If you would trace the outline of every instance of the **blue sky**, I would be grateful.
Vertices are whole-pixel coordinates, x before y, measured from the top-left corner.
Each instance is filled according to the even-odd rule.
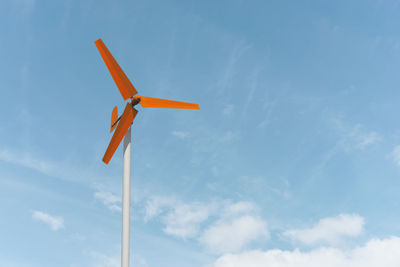
[[[2,117],[0,131],[0,266],[80,266],[109,267],[120,266],[122,152],[120,148],[107,167],[101,160],[110,139],[109,128],[111,110],[116,104],[121,112],[125,105],[94,44],[101,37],[141,95],[199,103],[201,110],[166,110],[140,108],[132,129],[132,240],[131,253],[133,266],[211,266],[218,267],[309,266],[348,267],[399,266],[400,234],[399,196],[400,184],[400,121],[399,117],[400,57],[400,2],[396,0],[327,1],[74,1],[5,0],[0,3],[0,113]]]

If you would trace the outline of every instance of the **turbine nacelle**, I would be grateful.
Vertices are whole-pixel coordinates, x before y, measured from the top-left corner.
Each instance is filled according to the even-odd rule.
[[[141,96],[137,95],[136,95],[132,97],[131,98],[132,101],[131,102],[132,107],[133,107],[140,103],[141,99]]]

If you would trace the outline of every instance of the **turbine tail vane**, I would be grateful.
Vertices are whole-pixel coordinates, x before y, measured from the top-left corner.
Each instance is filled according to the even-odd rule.
[[[105,153],[103,158],[103,162],[107,164],[108,164],[115,152],[125,135],[132,123],[138,111],[132,107],[130,103],[127,103],[127,104],[118,124],[113,135]]]
[[[115,129],[120,118],[118,118],[118,111],[117,106],[115,106],[112,111],[111,118],[111,123],[110,132],[113,132],[114,128]]]

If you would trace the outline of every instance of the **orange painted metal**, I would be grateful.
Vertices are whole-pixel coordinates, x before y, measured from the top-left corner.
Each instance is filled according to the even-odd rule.
[[[104,161],[107,165],[121,142],[132,123],[138,111],[132,107],[131,103],[127,103],[127,104],[115,131],[108,146],[103,158],[103,163]]]
[[[110,132],[115,131],[103,157],[103,161],[108,164],[135,118],[135,117],[138,112],[133,106],[139,104],[143,107],[162,108],[191,109],[200,109],[198,104],[163,99],[141,96],[137,95],[137,91],[101,39],[97,39],[95,44],[99,51],[124,100],[131,98],[132,102],[127,104],[122,115],[118,119],[118,111],[116,106],[113,108],[111,116],[111,123]]]
[[[117,86],[124,100],[126,100],[131,97],[137,94],[137,92],[135,88],[121,68],[117,62],[107,48],[101,39],[95,40],[95,44],[99,51],[101,55]]]
[[[118,111],[117,106],[115,106],[112,111],[111,118],[111,123],[110,132],[111,132],[116,128],[118,119]]]
[[[143,107],[162,108],[168,108],[187,109],[200,109],[198,104],[170,100],[155,98],[150,97],[138,96],[140,100],[139,104]]]

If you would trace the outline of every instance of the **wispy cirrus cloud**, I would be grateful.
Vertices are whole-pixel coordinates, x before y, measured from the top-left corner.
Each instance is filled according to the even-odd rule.
[[[365,130],[365,127],[359,123],[352,126],[347,125],[340,116],[335,116],[332,121],[333,128],[339,132],[341,136],[341,142],[344,146],[344,148],[348,150],[356,148],[356,149],[363,150],[369,147],[380,143],[383,139],[382,135],[375,131],[371,131]]]
[[[255,92],[258,86],[258,78],[260,70],[259,68],[254,71],[253,71],[251,79],[249,85],[250,83],[250,89],[245,101],[242,107],[241,120],[243,120],[247,117],[246,116],[249,106],[253,100]]]
[[[30,152],[4,148],[0,148],[0,161],[12,164],[33,170],[50,177],[56,178],[58,179],[80,183],[90,184],[90,186],[96,186],[93,184],[102,180],[107,181],[109,177],[104,176],[100,173],[95,173],[95,171],[89,167],[82,167],[66,161],[55,161]]]
[[[234,78],[235,77],[237,64],[240,59],[246,51],[252,46],[248,44],[243,40],[237,42],[235,46],[233,48],[228,60],[227,65],[222,76],[221,77],[216,85],[221,89],[217,92],[222,96],[226,89],[232,86]]]
[[[172,131],[171,134],[172,135],[180,139],[184,139],[188,137],[189,136],[189,132],[181,131]]]
[[[358,137],[357,148],[362,149],[363,149],[371,145],[373,145],[380,142],[382,139],[381,135],[376,132],[366,132],[368,133],[364,133],[359,136]]]
[[[121,205],[120,207],[121,200],[121,196],[118,196],[109,192],[101,191],[97,192],[95,192],[94,197],[99,200],[102,201],[105,206],[112,211],[121,211]]]
[[[396,145],[398,146],[395,146],[391,154],[391,156],[396,165],[400,166],[400,145]]]
[[[288,237],[293,240],[300,242],[307,245],[312,245],[322,243],[329,244],[333,245],[339,242],[346,237],[352,237],[360,235],[362,233],[364,224],[365,223],[364,218],[356,214],[341,214],[334,217],[322,218],[317,224],[310,228],[302,229],[295,229],[289,230],[284,232],[284,236]]]
[[[0,149],[0,161],[2,161],[18,165],[38,171],[47,175],[54,174],[57,168],[56,164],[52,162],[41,159],[35,157],[28,153],[15,151],[16,150]]]
[[[48,225],[53,231],[57,231],[63,228],[64,228],[64,220],[62,217],[50,215],[50,214],[40,211],[35,210],[33,211],[32,212],[32,218],[37,221],[41,222]]]

